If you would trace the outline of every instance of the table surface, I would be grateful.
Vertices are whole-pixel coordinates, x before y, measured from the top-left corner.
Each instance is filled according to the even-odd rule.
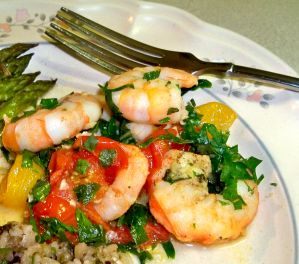
[[[282,59],[299,74],[299,0],[252,0],[248,1],[242,0],[227,0],[223,1],[219,0],[145,0],[174,6],[186,10],[200,19],[212,24],[226,28],[242,35],[254,41],[267,49]]]

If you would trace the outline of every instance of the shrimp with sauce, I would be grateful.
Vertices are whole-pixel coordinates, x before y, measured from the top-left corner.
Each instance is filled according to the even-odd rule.
[[[99,200],[94,202],[94,208],[104,221],[111,221],[116,219],[123,215],[137,199],[138,196],[147,178],[148,172],[148,161],[147,159],[138,147],[130,145],[121,144],[121,148],[125,151],[128,156],[128,167],[119,171],[114,181],[108,188],[104,194]]]
[[[242,209],[236,210],[230,202],[224,199],[222,195],[209,193],[207,184],[209,175],[211,174],[211,163],[210,158],[206,155],[198,155],[193,153],[174,150],[170,150],[165,155],[161,169],[154,176],[154,182],[151,187],[149,203],[151,212],[158,222],[162,225],[179,240],[183,242],[195,242],[207,245],[230,241],[239,237],[247,226],[253,219],[257,211],[259,201],[259,197],[256,183],[250,180],[242,181],[238,180],[237,189],[238,193],[243,199],[246,204]]]
[[[117,106],[124,117],[129,120],[137,123],[150,124],[159,124],[162,119],[169,117],[169,123],[176,123],[180,121],[185,114],[185,110],[180,88],[190,88],[198,83],[198,78],[182,70],[165,67],[160,67],[155,67],[135,68],[119,75],[113,76],[108,83],[108,90],[112,92],[112,101]],[[116,88],[116,92],[112,90]]]
[[[21,118],[15,122],[6,123],[3,131],[2,140],[4,147],[16,152],[19,152],[25,149],[34,152],[59,144],[64,140],[71,138],[84,129],[88,129],[94,126],[96,122],[101,117],[102,111],[102,107],[100,102],[96,96],[83,93],[74,93],[62,98],[59,105],[54,109],[40,109],[30,116]]]
[[[109,138],[99,136],[93,137],[96,142],[95,150],[88,150],[83,146],[90,136],[80,135],[71,149],[63,149],[56,150],[52,155],[49,167],[50,174],[51,192],[45,200],[35,205],[33,209],[37,217],[56,217],[63,222],[66,220],[73,224],[75,220],[74,210],[79,207],[84,210],[93,221],[106,226],[108,222],[117,219],[125,213],[136,200],[146,180],[148,173],[148,160],[138,147],[117,142]],[[99,188],[92,200],[86,204],[80,204],[74,193],[75,188],[87,184],[98,184]],[[111,163],[104,165],[100,162],[100,156],[110,150],[114,153]],[[84,171],[78,170],[78,164],[82,161],[87,164]],[[53,203],[59,209],[51,210]],[[60,200],[61,206],[58,205]],[[59,199],[54,198],[59,196]]]

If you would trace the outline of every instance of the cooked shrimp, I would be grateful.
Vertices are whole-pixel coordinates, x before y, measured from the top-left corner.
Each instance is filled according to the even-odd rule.
[[[175,150],[170,150],[165,156],[161,170],[154,177],[154,184],[151,189],[150,196],[150,210],[157,221],[161,224],[179,240],[185,242],[196,242],[207,245],[229,241],[237,238],[241,235],[245,228],[253,219],[256,213],[259,201],[257,186],[253,181],[239,181],[237,185],[238,194],[242,197],[246,204],[241,210],[235,210],[232,204],[226,200],[219,194],[211,194],[208,192],[207,181],[211,171],[211,163],[209,157],[205,155],[201,155]],[[172,179],[172,184],[166,181],[167,177]]]
[[[79,132],[84,129],[88,129],[94,126],[96,121],[100,118],[102,111],[101,104],[95,96],[82,93],[74,93],[62,98],[59,106],[52,110],[46,109],[41,109],[32,115],[27,117],[22,118],[15,122],[7,123],[4,128],[2,138],[3,144],[6,148],[16,152],[26,149],[34,152],[59,144],[64,140],[75,136]]]
[[[112,97],[113,103],[117,106],[124,117],[133,122],[151,124],[159,124],[161,120],[167,117],[170,118],[169,123],[176,123],[180,121],[185,114],[184,103],[181,94],[180,88],[183,87],[189,88],[197,84],[198,81],[196,77],[186,72],[181,70],[163,67],[147,67],[143,68],[135,68],[122,74],[114,76],[111,79],[108,83],[108,89],[112,90],[127,85],[132,85],[132,87],[128,87],[112,93]],[[144,76],[151,73],[157,73],[157,75],[147,80]]]
[[[137,142],[140,142],[144,140],[154,132],[157,128],[156,126],[149,124],[147,124],[137,123],[132,122],[125,125],[129,128],[132,135]]]
[[[128,155],[128,167],[120,170],[117,175],[113,183],[109,186],[107,190],[99,201],[95,201],[95,205],[94,208],[104,221],[110,221],[118,218],[124,214],[136,200],[142,188],[145,183],[148,173],[148,160],[138,147],[130,145],[121,144],[122,148]]]

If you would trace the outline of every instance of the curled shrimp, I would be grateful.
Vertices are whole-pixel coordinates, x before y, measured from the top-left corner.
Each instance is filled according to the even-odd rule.
[[[169,117],[168,123],[176,123],[181,120],[185,113],[184,103],[181,94],[180,88],[184,87],[189,88],[197,84],[198,81],[196,77],[182,70],[175,69],[164,67],[147,67],[143,68],[135,68],[119,75],[113,76],[108,83],[108,88],[112,93],[112,101],[117,106],[124,117],[133,122],[151,124],[159,124],[162,119]],[[116,88],[116,92],[112,90]],[[121,90],[117,89],[123,87]]]
[[[107,189],[101,198],[94,202],[94,208],[103,220],[108,222],[116,219],[123,215],[137,199],[138,196],[142,188],[145,183],[148,173],[148,160],[138,147],[130,145],[121,144],[121,148],[125,151],[128,156],[128,167],[120,170],[117,175],[114,181]]]
[[[4,128],[2,138],[3,144],[6,148],[16,152],[26,149],[35,152],[61,143],[63,140],[71,138],[84,129],[88,129],[94,126],[96,121],[100,118],[102,111],[101,105],[97,97],[84,93],[74,93],[64,97],[60,101],[60,105],[54,109],[40,109],[30,116],[22,118],[15,122],[7,123]]]
[[[179,240],[183,242],[195,242],[208,245],[229,241],[238,238],[242,233],[246,227],[253,219],[256,213],[259,201],[259,197],[256,183],[252,181],[238,181],[237,188],[238,193],[243,199],[246,204],[242,209],[236,210],[230,202],[224,199],[221,194],[213,194],[208,192],[207,180],[211,172],[211,163],[208,156],[174,150],[170,150],[165,156],[161,170],[155,174],[153,187],[151,187],[149,203],[151,212],[158,222],[162,225]],[[172,181],[167,182],[168,178],[170,174]]]

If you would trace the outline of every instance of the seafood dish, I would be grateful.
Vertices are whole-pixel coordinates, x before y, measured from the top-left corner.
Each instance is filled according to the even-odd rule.
[[[259,204],[258,184],[263,180],[263,175],[257,175],[256,168],[262,161],[254,157],[243,157],[237,147],[228,145],[229,129],[237,118],[235,111],[223,103],[213,102],[197,105],[193,99],[186,103],[181,94],[185,91],[210,88],[211,82],[175,68],[175,65],[138,68],[113,76],[105,83],[100,85],[96,94],[75,91],[61,98],[46,98],[42,95],[55,85],[55,80],[34,81],[38,73],[30,74],[23,73],[32,55],[20,55],[35,46],[27,44],[16,44],[0,51],[0,60],[3,70],[1,82],[16,88],[13,93],[10,89],[0,91],[1,108],[0,199],[0,263],[162,263],[175,258],[174,241],[208,247],[231,242],[243,236],[248,226],[254,220]],[[15,66],[17,61],[24,61],[22,68]]]

